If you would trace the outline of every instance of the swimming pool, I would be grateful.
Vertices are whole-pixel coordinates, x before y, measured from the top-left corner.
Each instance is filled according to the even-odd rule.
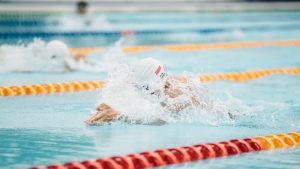
[[[83,122],[94,108],[97,102],[100,91],[91,91],[32,96],[4,97],[0,98],[0,163],[1,168],[26,168],[31,166],[82,160],[115,155],[120,155],[157,149],[217,141],[294,131],[299,131],[300,125],[300,77],[291,75],[273,75],[242,83],[219,81],[204,84],[214,96],[223,100],[227,99],[225,92],[229,93],[253,111],[254,116],[239,120],[231,124],[212,124],[195,121],[184,121],[160,126],[117,123],[110,125],[88,127]],[[41,16],[1,16],[0,26],[1,30],[0,44],[13,44],[19,41],[30,42],[36,35],[40,35],[44,40],[60,39],[66,42],[70,47],[85,47],[106,46],[119,38],[123,30],[136,32],[130,45],[180,43],[209,43],[233,41],[274,40],[300,39],[299,12],[278,12],[262,13],[254,12],[250,13],[183,13],[179,14],[165,13],[114,14],[96,15],[104,18],[113,31],[91,27],[89,31],[79,27],[72,31],[69,26],[65,27],[51,15]],[[263,47],[228,49],[213,49],[200,51],[182,52],[173,52],[156,49],[146,52],[128,54],[128,60],[152,56],[163,62],[171,73],[178,75],[185,71],[197,74],[227,72],[235,72],[260,69],[290,67],[300,67],[300,48],[296,46],[286,46],[282,47],[267,46]],[[299,167],[300,148],[284,149],[203,161],[172,166],[164,168],[293,168]],[[107,78],[107,73],[95,73],[76,71],[62,74],[48,73],[1,73],[1,86],[86,80],[103,80]],[[16,20],[21,21],[20,28],[8,25]],[[71,17],[60,14],[58,18]],[[71,35],[65,33],[74,31]],[[224,24],[219,22],[227,20]]]
[[[300,21],[299,23],[300,12],[264,12],[234,13],[230,12],[226,13],[219,12],[213,13],[160,13],[146,13],[100,13],[90,14],[86,16],[79,16],[75,14],[67,14],[61,13],[51,14],[47,13],[35,14],[11,14],[2,13],[0,23],[1,28],[0,37],[1,35],[0,43],[9,43],[14,44],[18,42],[30,42],[36,37],[40,37],[48,41],[52,39],[58,39],[62,40],[73,47],[105,46],[114,42],[119,39],[123,32],[130,31],[134,32],[133,44],[155,44],[211,42],[246,41],[281,39],[296,39],[299,35]]]

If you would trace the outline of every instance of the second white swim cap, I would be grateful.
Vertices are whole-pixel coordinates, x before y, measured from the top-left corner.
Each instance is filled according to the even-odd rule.
[[[141,82],[151,80],[157,78],[163,78],[164,74],[164,68],[162,64],[157,60],[153,58],[146,58],[139,61],[138,62],[135,66],[133,70],[134,79]]]
[[[57,40],[53,40],[49,42],[46,47],[48,51],[49,52],[57,57],[65,57],[69,56],[69,51],[68,47],[64,42]]]

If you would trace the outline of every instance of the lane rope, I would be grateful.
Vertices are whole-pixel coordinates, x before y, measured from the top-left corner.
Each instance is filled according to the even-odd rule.
[[[200,80],[203,82],[206,82],[220,80],[228,80],[232,81],[241,82],[255,79],[259,78],[273,74],[283,74],[296,75],[300,75],[300,67],[292,67],[288,68],[282,68],[266,69],[251,71],[240,72],[234,73],[226,73],[212,74],[204,75],[200,76]]]
[[[40,84],[26,85],[14,86],[0,87],[0,96],[12,96],[31,95],[36,95],[53,93],[74,92],[89,90],[94,90],[102,88],[105,82],[103,81],[88,81],[84,82],[74,82],[54,83]]]
[[[9,30],[0,32],[0,36],[2,39],[25,38],[32,38],[36,37],[43,38],[47,38],[59,36],[69,37],[84,36],[94,36],[115,37],[120,37],[123,31],[118,30],[112,31],[71,31],[65,32],[67,31],[45,31],[41,30],[23,31],[19,31],[17,32]],[[230,28],[224,27],[226,28],[196,28],[174,29],[166,29],[144,30],[131,30],[135,35],[140,36],[152,36],[156,35],[161,36],[165,34],[189,33],[204,34],[214,34],[219,33],[234,32],[237,28]],[[268,25],[248,26],[244,26],[238,27],[239,31],[246,32],[261,31],[266,32],[264,31],[279,30],[300,30],[300,24],[294,24],[292,25],[278,25],[274,26]]]
[[[292,46],[300,46],[300,40],[283,40],[279,41],[265,41],[243,42],[234,42],[218,43],[196,44],[173,45],[160,45],[162,46],[154,45],[136,46],[122,48],[125,53],[130,53],[143,52],[155,49],[160,49],[174,52],[195,51],[199,50],[218,49],[228,49],[252,47],[277,46],[275,47]],[[95,52],[98,52],[105,51],[105,48],[71,48],[70,51],[73,54],[81,54],[83,55]]]
[[[89,90],[93,90],[100,89],[104,86],[105,82],[103,81],[88,81],[86,82],[74,82],[56,83],[38,84],[28,85],[12,86],[0,87],[0,96],[11,96],[32,95],[36,95],[53,93],[74,92]],[[226,80],[238,82],[241,82],[250,80],[255,79],[273,74],[283,74],[296,75],[300,75],[300,67],[291,67],[289,68],[284,68],[266,69],[253,71],[249,71],[236,73],[229,73],[209,74],[200,76],[199,78],[201,82],[207,82],[219,80]]]
[[[49,165],[44,167],[42,166],[32,167],[31,169],[102,169],[143,169],[162,166],[183,163],[208,159],[226,156],[237,155],[244,153],[276,149],[286,148],[291,147],[295,147],[300,145],[300,132],[289,132],[291,133],[286,133],[249,138],[241,139],[233,139],[229,141],[225,141],[214,143],[200,144],[189,146],[178,147],[174,148],[160,149],[157,150],[131,154],[123,156],[114,156],[105,158],[101,158],[94,160],[87,160],[80,162],[68,162],[62,165],[58,164]]]

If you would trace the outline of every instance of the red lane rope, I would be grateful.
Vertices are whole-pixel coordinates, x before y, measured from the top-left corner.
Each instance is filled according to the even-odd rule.
[[[131,154],[123,156],[115,156],[106,158],[102,158],[95,160],[88,160],[81,162],[69,162],[62,165],[60,164],[55,164],[47,166],[42,166],[32,167],[32,169],[143,169],[162,166],[167,165],[176,164],[194,161],[204,160],[210,158],[215,158],[223,156],[236,155],[243,153],[289,147],[294,147],[300,145],[300,132],[290,132],[292,133],[287,133],[250,138],[240,139],[236,139],[215,143],[200,144],[196,145],[173,148],[161,149],[153,151]]]

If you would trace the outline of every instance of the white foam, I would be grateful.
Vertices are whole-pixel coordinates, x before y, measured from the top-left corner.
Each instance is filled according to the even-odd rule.
[[[105,88],[102,89],[100,97],[97,103],[105,103],[111,106],[121,113],[125,117],[126,121],[133,122],[144,123],[142,124],[154,123],[158,121],[163,121],[167,123],[186,122],[197,122],[209,125],[219,125],[234,124],[239,117],[252,116],[252,112],[250,108],[237,99],[228,94],[227,100],[221,100],[213,96],[203,84],[199,80],[198,75],[186,72],[182,75],[188,78],[187,84],[177,83],[169,79],[168,81],[181,90],[183,94],[175,98],[170,98],[169,96],[162,94],[164,91],[163,85],[157,90],[161,93],[159,97],[147,94],[147,92],[140,91],[134,84],[132,80],[132,66],[137,61],[126,56],[125,58],[123,53],[122,55],[127,61],[118,62],[121,60],[108,56],[106,61],[111,67],[107,70],[109,74]],[[182,105],[191,105],[177,113],[175,113],[176,107]],[[194,103],[192,97],[199,101],[199,105]],[[147,85],[153,86],[157,84],[155,81],[153,85],[151,82]],[[161,106],[162,101],[169,106]]]
[[[126,44],[128,44],[127,43],[126,39],[122,38],[108,48],[107,49],[104,53],[102,52],[94,52],[86,56],[85,59],[78,61],[73,60],[75,59],[71,59],[67,60],[68,65],[71,69],[89,72],[111,72],[122,63],[128,63],[134,60],[129,59],[126,59],[122,46]]]
[[[54,59],[52,52],[48,50],[45,42],[39,39],[35,39],[33,42],[26,45],[23,44],[19,45],[4,45],[0,46],[0,72],[9,72],[13,71],[28,72],[36,71],[41,72],[60,72],[68,70],[67,66],[65,65],[64,58],[69,56],[57,56]]]
[[[121,45],[125,41],[122,39],[117,42],[112,46],[104,53],[97,53],[92,55],[97,55],[101,57],[96,57],[87,55],[85,59],[78,61],[68,53],[66,45],[62,47],[62,44],[56,43],[51,43],[50,47],[43,41],[39,39],[35,39],[34,41],[26,45],[25,44],[13,45],[0,45],[0,72],[61,72],[75,70],[90,72],[96,72],[111,71],[111,68],[115,67],[115,64],[121,63],[124,61],[122,49]]]

